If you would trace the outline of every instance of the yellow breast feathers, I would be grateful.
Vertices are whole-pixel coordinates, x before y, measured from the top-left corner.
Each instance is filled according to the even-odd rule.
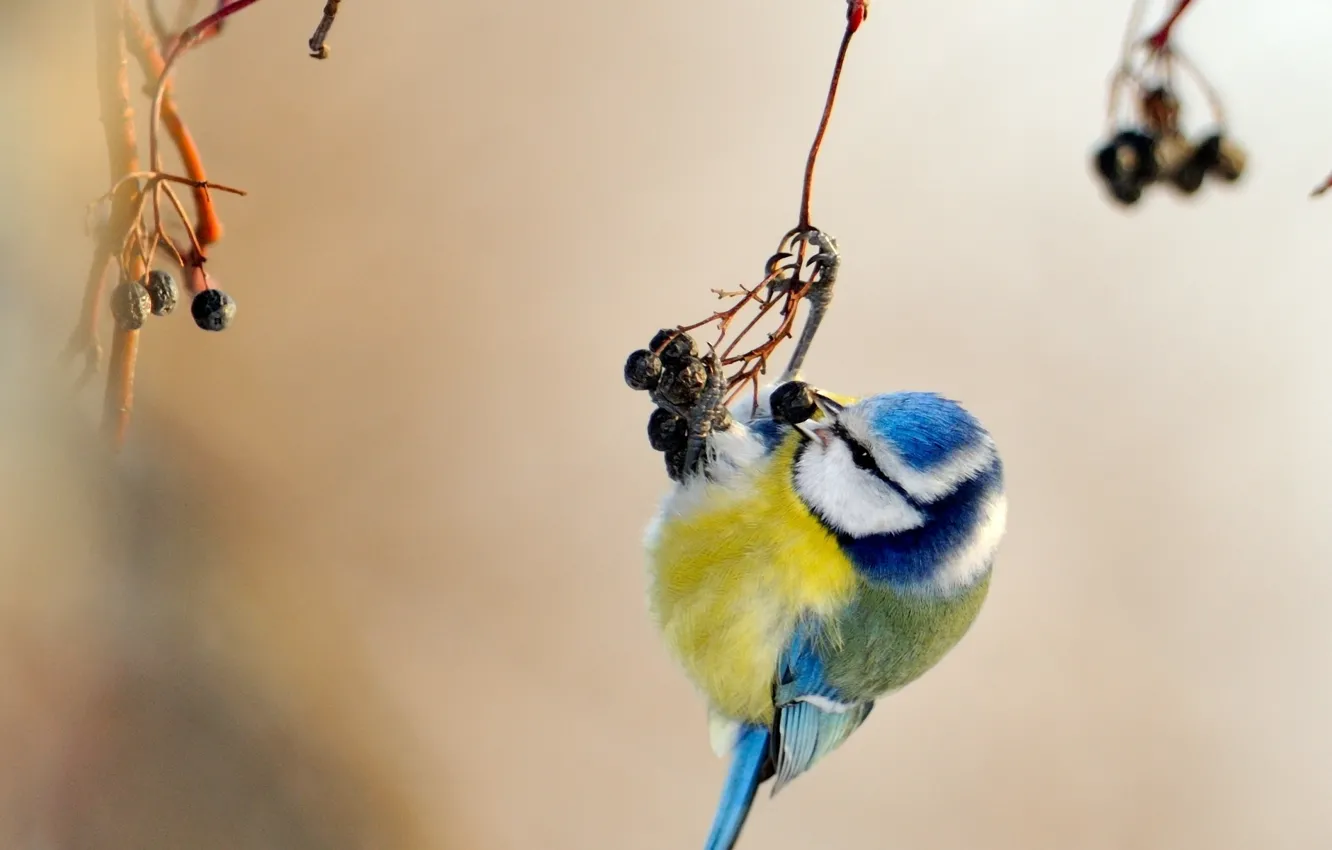
[[[793,433],[767,460],[758,462],[743,481],[729,486],[708,485],[706,493],[667,504],[648,545],[651,607],[670,649],[719,712],[739,721],[768,722],[772,716],[772,680],[778,660],[797,618],[805,611],[832,615],[850,600],[858,580],[853,567],[834,539],[800,501],[792,486],[792,464],[801,438]]]

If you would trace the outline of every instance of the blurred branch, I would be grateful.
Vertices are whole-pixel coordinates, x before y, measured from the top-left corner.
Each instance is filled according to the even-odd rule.
[[[1146,38],[1146,42],[1151,49],[1159,51],[1166,47],[1168,43],[1174,28],[1181,17],[1194,0],[1176,0],[1175,7],[1166,19],[1157,30]]]
[[[333,24],[338,10],[339,0],[327,0],[321,19],[308,43],[310,54],[313,58],[322,59],[328,58],[329,48],[326,43],[326,38]]]
[[[130,101],[124,28],[127,0],[99,0],[96,4],[97,64],[102,116],[112,185],[120,183],[125,176],[139,170],[133,115]],[[138,348],[138,330],[118,323],[113,339],[104,404],[104,426],[117,446],[122,445],[133,400],[135,365]],[[113,196],[109,224],[100,234],[89,279],[89,292],[84,302],[101,300],[104,274],[94,271],[103,266],[114,250],[116,234],[133,228],[132,212],[138,191],[137,180],[123,182]],[[131,281],[141,278],[147,264],[137,257],[124,272]],[[92,336],[83,342],[97,352],[94,306],[89,326],[83,329]]]

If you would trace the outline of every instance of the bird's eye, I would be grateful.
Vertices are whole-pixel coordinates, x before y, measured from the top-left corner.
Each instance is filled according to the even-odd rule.
[[[878,475],[880,474],[877,463],[868,448],[851,436],[844,426],[839,423],[834,428],[835,433],[847,446],[855,466]]]

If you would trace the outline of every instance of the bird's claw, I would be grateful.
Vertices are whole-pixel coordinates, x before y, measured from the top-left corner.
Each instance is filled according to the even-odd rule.
[[[792,264],[785,262],[794,258],[794,254],[786,251],[779,251],[770,257],[765,264],[765,277],[774,278],[774,283],[778,280],[783,280],[787,277],[787,273],[792,269]]]
[[[799,283],[801,268],[794,259],[802,253],[802,247],[809,246],[816,248],[818,252],[804,261],[804,268],[813,269],[814,279],[810,282],[818,284],[831,284],[840,265],[841,256],[835,239],[817,228],[795,228],[783,235],[778,250],[765,264],[765,275],[771,279],[769,290],[775,293],[784,293],[794,288]]]
[[[834,279],[840,266],[840,254],[829,252],[823,252],[812,257],[806,262],[806,266],[816,268],[817,282],[828,283]]]
[[[705,357],[709,362],[708,379],[702,394],[689,411],[686,417],[689,427],[689,433],[683,470],[684,478],[705,472],[707,441],[725,410],[724,400],[726,383],[720,359],[714,348]]]

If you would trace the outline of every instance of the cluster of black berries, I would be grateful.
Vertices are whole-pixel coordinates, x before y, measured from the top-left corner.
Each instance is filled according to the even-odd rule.
[[[111,312],[119,327],[129,330],[136,330],[142,327],[148,315],[164,316],[173,312],[179,301],[179,288],[173,276],[164,270],[152,270],[143,281],[122,280],[111,295]],[[191,303],[191,314],[196,324],[205,331],[220,331],[226,329],[232,322],[236,309],[235,302],[223,291],[209,288],[196,294]]]
[[[650,416],[647,430],[651,448],[664,454],[667,473],[674,481],[683,479],[692,423],[705,422],[709,430],[724,430],[733,425],[731,415],[718,398],[708,398],[706,391],[710,384],[717,385],[724,380],[719,373],[720,365],[715,357],[701,357],[696,342],[689,334],[673,329],[663,329],[653,337],[648,347],[631,352],[624,366],[624,379],[631,389],[648,392],[657,408]]]
[[[1142,98],[1143,126],[1123,128],[1096,152],[1093,163],[1112,197],[1123,205],[1132,205],[1138,202],[1146,188],[1155,183],[1167,183],[1183,194],[1192,195],[1200,189],[1206,177],[1211,175],[1232,183],[1243,175],[1247,154],[1221,131],[1213,132],[1197,143],[1191,142],[1179,128],[1179,104],[1168,89],[1159,87],[1147,91]]]

